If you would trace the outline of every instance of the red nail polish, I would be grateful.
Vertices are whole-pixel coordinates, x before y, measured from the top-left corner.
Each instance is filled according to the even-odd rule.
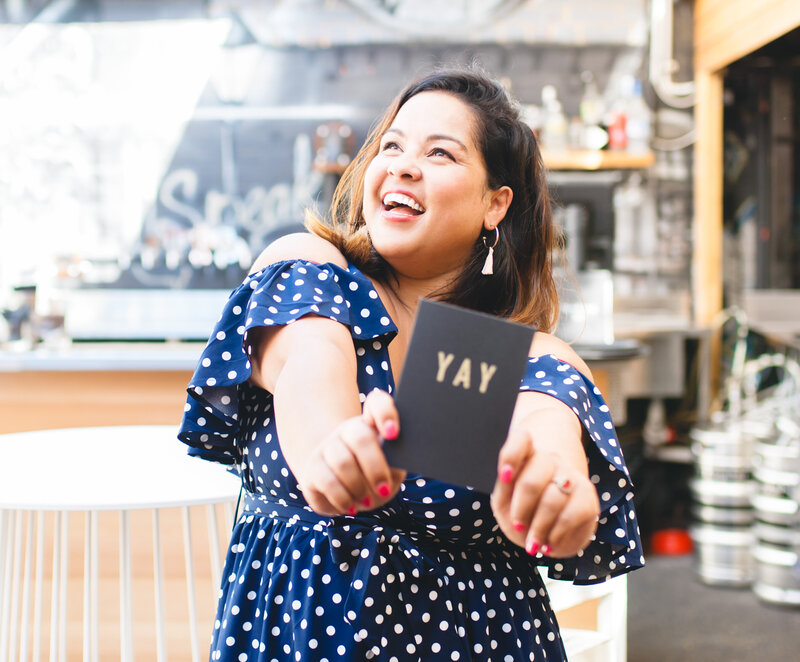
[[[348,509],[347,512],[348,515],[352,516],[356,515],[357,512],[356,507],[351,505]]]
[[[536,554],[540,547],[539,543],[535,541],[531,541],[526,549],[527,553],[532,556]]]
[[[503,465],[499,473],[500,481],[504,483],[508,483],[512,480],[513,476],[513,467],[509,465]]]
[[[398,430],[397,426],[394,421],[386,421],[383,426],[383,435],[385,439],[390,440],[396,439],[398,435]]]
[[[364,507],[369,508],[371,507],[372,503],[371,498],[367,495],[361,502]]]
[[[542,545],[541,551],[543,555],[549,555],[552,550],[551,546],[547,544],[546,543],[543,547]]]
[[[382,498],[388,497],[391,491],[387,483],[383,482],[377,486],[377,492]]]
[[[520,532],[524,530],[525,529],[525,525],[521,522],[517,521],[514,521],[512,525],[512,526],[516,531]]]

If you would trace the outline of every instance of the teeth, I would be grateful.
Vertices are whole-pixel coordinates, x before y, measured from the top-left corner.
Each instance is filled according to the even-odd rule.
[[[416,211],[424,213],[425,209],[411,198],[407,196],[397,193],[387,193],[383,199],[383,204],[387,206],[393,204],[396,206],[401,205],[407,206]]]

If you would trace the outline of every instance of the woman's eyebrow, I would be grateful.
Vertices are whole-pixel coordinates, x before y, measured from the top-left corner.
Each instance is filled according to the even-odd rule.
[[[460,146],[463,150],[467,151],[467,146],[459,139],[447,134],[432,134],[427,137],[427,142],[438,140],[445,140],[453,142]],[[405,137],[405,133],[401,130],[393,127],[391,127],[385,131],[382,137],[389,133],[395,133],[401,137]]]
[[[445,140],[453,142],[460,146],[463,150],[467,151],[467,146],[459,139],[449,135],[445,134],[433,134],[428,137],[428,141]]]

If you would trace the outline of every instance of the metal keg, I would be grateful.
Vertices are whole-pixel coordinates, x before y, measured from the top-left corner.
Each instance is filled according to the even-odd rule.
[[[751,470],[752,465],[751,458],[752,445],[749,435],[744,434],[742,426],[732,421],[720,420],[708,427],[697,427],[690,432],[692,443],[691,447],[694,458],[694,478],[689,482],[694,502],[708,508],[699,509],[708,519],[704,518],[700,521],[716,521],[721,518],[710,512],[709,507],[750,509],[754,487]],[[731,516],[739,521],[740,516]]]
[[[752,500],[755,493],[756,485],[753,480],[734,481],[706,480],[698,478],[694,478],[689,481],[690,488],[695,502],[703,505],[730,508],[739,508],[752,510]]]
[[[752,453],[754,441],[754,428],[751,422],[723,417],[720,417],[707,426],[693,428],[690,432],[693,453],[698,459],[707,460],[714,458],[750,458]],[[759,426],[759,431],[763,428]]]
[[[690,532],[695,546],[696,570],[701,580],[707,584],[731,586],[748,586],[754,577],[752,550],[755,539],[751,528],[755,518],[752,503],[756,485],[752,477],[752,459],[753,437],[740,421],[720,418],[709,426],[696,428],[690,432],[694,461],[694,476],[689,483],[693,501],[692,511],[695,523]]]
[[[800,462],[793,456],[800,450],[787,446],[769,446],[761,443],[759,450],[760,463],[753,472],[756,482],[756,491],[753,498],[753,505],[758,519],[773,524],[796,527],[800,530]]]
[[[759,484],[756,492],[753,497],[753,504],[755,517],[761,521],[781,526],[789,526],[800,527],[800,507],[796,499],[762,493],[764,486]]]
[[[702,582],[713,585],[738,586],[749,586],[753,580],[755,572],[753,552],[755,537],[751,527],[733,528],[704,524],[692,526],[690,533],[694,542],[697,565],[696,570]]]
[[[753,524],[755,520],[755,514],[753,508],[749,507],[739,507],[733,506],[729,507],[717,505],[706,505],[699,502],[694,502],[691,507],[691,512],[693,521],[700,523],[726,527],[731,527],[735,528],[749,526]]]
[[[768,471],[774,471],[797,474],[800,470],[800,439],[793,439],[781,436],[773,444],[765,441],[758,441],[754,446],[754,464],[756,468],[762,468]]]
[[[759,543],[764,543],[784,547],[788,549],[800,549],[800,529],[792,527],[778,525],[766,522],[759,521],[754,524],[754,532]]]
[[[754,527],[757,541],[754,553],[755,565],[754,593],[763,601],[786,606],[800,606],[800,425],[785,416],[780,416],[776,425],[781,432],[772,444],[761,440],[754,448],[755,478],[757,482],[756,493],[752,499],[758,521]]]
[[[782,498],[794,499],[796,490],[800,487],[800,475],[795,471],[779,471],[764,467],[760,467],[754,470],[754,477],[758,485],[758,492],[767,496],[771,496]]]
[[[788,606],[800,606],[800,547],[796,546],[771,545],[767,543],[759,543],[754,550],[754,558],[756,562],[755,578],[753,584],[753,591],[758,597],[766,602]]]
[[[744,324],[737,318],[740,326],[727,393],[728,412],[718,414],[711,426],[695,428],[690,434],[695,462],[695,474],[691,486],[697,523],[692,531],[697,557],[697,572],[705,583],[743,586],[755,581],[758,595],[766,600],[792,604],[800,592],[800,564],[798,560],[798,503],[800,496],[800,463],[797,452],[800,440],[800,426],[785,413],[797,411],[796,397],[800,387],[800,366],[781,355],[763,355],[751,361],[745,361],[747,335]],[[784,379],[768,392],[760,389],[762,371],[774,368],[782,370]]]
[[[743,454],[736,454],[730,455],[702,450],[695,452],[695,475],[699,478],[705,480],[729,482],[742,481],[749,481],[751,477],[752,465],[750,457]]]

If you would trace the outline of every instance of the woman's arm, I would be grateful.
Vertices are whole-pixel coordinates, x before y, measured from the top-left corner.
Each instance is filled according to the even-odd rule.
[[[499,456],[498,482],[492,497],[494,511],[502,530],[512,540],[534,555],[538,551],[557,557],[573,556],[588,544],[596,529],[600,508],[597,490],[589,478],[587,460],[582,440],[583,430],[579,419],[568,405],[545,393],[523,392],[518,395],[508,439]],[[548,334],[536,333],[531,351],[534,356],[552,354],[575,367],[585,375],[590,376],[588,368],[569,345]]]
[[[347,327],[338,322],[311,314],[285,326],[255,328],[247,338],[251,348],[252,382],[273,394],[277,425],[282,451],[310,506],[319,513],[332,515],[353,512],[360,507],[376,507],[391,498],[399,487],[403,474],[388,467],[380,445],[380,437],[393,438],[397,433],[399,422],[390,395],[378,392],[369,395],[362,411],[356,377],[356,356],[352,338]],[[285,259],[303,259],[321,263],[330,262],[346,268],[344,257],[330,243],[312,235],[289,235],[272,244],[257,260],[255,270]]]

